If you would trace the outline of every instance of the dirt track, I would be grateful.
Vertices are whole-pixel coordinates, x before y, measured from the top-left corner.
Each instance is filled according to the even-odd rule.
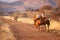
[[[0,18],[1,20],[9,24],[10,26],[11,24],[10,28],[17,40],[60,40],[60,35],[56,35],[52,33],[48,32],[40,32],[35,30],[37,30],[34,26],[29,24],[21,23],[14,21],[7,20],[2,18]]]

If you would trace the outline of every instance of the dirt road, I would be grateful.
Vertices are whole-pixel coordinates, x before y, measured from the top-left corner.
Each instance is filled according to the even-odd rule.
[[[12,26],[9,27],[12,32],[14,35],[16,39],[17,40],[60,40],[60,35],[56,35],[56,32],[55,34],[50,32],[40,32],[35,30],[37,30],[33,25],[29,24],[21,23],[14,21],[8,20],[1,18],[0,17],[1,20],[9,24],[10,25]]]

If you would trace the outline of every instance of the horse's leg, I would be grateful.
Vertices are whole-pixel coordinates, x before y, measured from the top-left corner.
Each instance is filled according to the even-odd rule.
[[[49,31],[49,24],[48,26],[48,33]]]
[[[35,22],[35,25],[38,30],[39,26],[37,22]]]
[[[49,20],[47,26],[48,24],[48,33],[49,31],[50,21],[49,23]]]
[[[41,25],[40,27],[40,31],[42,31],[42,33],[45,29],[45,25]]]
[[[36,26],[37,31],[41,30],[40,29],[38,25],[36,25]]]
[[[40,31],[42,32],[42,25]]]
[[[39,32],[40,30],[40,25],[38,24],[37,23],[36,27],[38,30]]]
[[[39,31],[40,30],[40,26],[38,26]]]
[[[40,26],[38,24],[37,29],[40,30]]]
[[[46,24],[45,26],[45,31],[46,29]]]
[[[43,25],[42,27],[42,31],[45,31],[46,29],[46,25]]]
[[[35,24],[36,29],[38,29],[38,25]]]

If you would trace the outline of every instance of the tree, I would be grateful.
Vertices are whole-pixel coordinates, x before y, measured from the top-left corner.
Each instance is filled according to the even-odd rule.
[[[23,13],[23,17],[28,17],[27,13]]]
[[[52,10],[53,8],[53,7],[49,5],[46,5],[42,7],[41,10]]]
[[[57,4],[58,7],[60,7],[60,0],[55,0]]]

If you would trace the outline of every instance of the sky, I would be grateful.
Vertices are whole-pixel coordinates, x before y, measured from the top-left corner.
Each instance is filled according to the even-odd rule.
[[[12,3],[18,1],[20,1],[24,3],[25,5],[34,4],[34,5],[36,4],[40,5],[38,4],[43,4],[45,1],[45,3],[49,2],[50,4],[54,4],[55,6],[55,2],[52,0],[0,0],[0,1],[9,2],[7,3]]]
[[[21,10],[19,11],[26,9],[30,7],[33,7],[35,9],[39,8],[44,5],[51,5],[55,6],[56,4],[57,3],[53,1],[55,0],[0,0],[1,1],[4,1],[2,3],[0,2],[0,6],[1,10],[3,8],[5,8],[4,11],[7,7],[10,11],[10,7],[11,8],[15,9],[14,8],[17,10]],[[6,2],[6,3],[5,4],[5,2]],[[8,3],[7,4],[7,2],[8,2]]]
[[[0,0],[0,1],[9,2],[14,2],[19,0]]]
[[[0,0],[1,1],[2,1],[6,2],[11,3],[15,2],[20,1],[20,3],[15,3],[17,4],[24,3],[24,5],[32,5],[30,4],[34,5],[37,5],[42,4],[43,6],[44,3],[49,4],[49,3],[55,5],[55,4],[54,0]]]

